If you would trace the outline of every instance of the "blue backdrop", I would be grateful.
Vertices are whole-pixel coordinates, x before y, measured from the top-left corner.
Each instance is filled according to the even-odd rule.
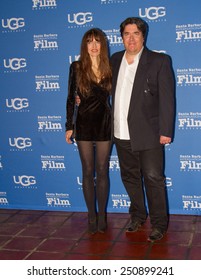
[[[150,31],[148,37],[147,46],[154,51],[167,53],[172,57],[176,80],[176,92],[177,106],[174,143],[165,147],[166,157],[166,184],[170,214],[201,215],[201,151],[200,147],[201,137],[201,6],[200,0],[185,1],[153,0],[92,0],[0,0],[0,11],[1,27],[0,34],[0,82],[1,86],[0,103],[0,208],[21,209],[33,209],[61,211],[86,211],[82,190],[82,175],[80,162],[76,144],[68,145],[65,141],[65,106],[67,94],[68,72],[70,63],[79,58],[80,43],[83,35],[87,30],[93,27],[100,27],[106,34],[109,41],[111,54],[124,48],[122,42],[119,31],[119,24],[126,18],[130,16],[139,16],[148,22]],[[108,208],[108,212],[128,212],[129,200],[121,181],[118,158],[114,146],[110,159],[110,194]]]

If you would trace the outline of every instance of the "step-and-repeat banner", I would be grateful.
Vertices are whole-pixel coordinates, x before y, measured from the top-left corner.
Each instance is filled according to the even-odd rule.
[[[0,0],[0,122],[0,208],[19,209],[30,209],[60,211],[86,211],[82,190],[82,175],[80,161],[76,144],[68,145],[65,141],[65,106],[67,94],[68,73],[71,62],[79,59],[80,44],[83,34],[92,27],[100,27],[106,34],[109,42],[111,54],[123,49],[119,28],[120,23],[129,16],[139,16],[149,23],[149,33],[147,45],[152,50],[169,54],[172,58],[176,82],[176,97],[177,103],[175,129],[175,138],[172,144],[165,147],[166,160],[165,164],[166,186],[169,205],[169,213],[174,214],[182,214],[201,215],[201,54],[201,0],[184,1],[180,0],[173,1],[165,0],[145,1],[137,0],[37,0]],[[128,212],[129,199],[121,181],[119,163],[115,147],[113,148],[109,163],[110,179],[110,193],[108,207],[108,212]]]

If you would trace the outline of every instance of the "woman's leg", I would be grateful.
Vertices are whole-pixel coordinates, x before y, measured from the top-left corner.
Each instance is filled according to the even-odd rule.
[[[92,141],[77,141],[78,148],[82,165],[82,170],[83,180],[82,185],[85,201],[88,211],[89,224],[91,224],[91,230],[93,231],[93,226],[92,224],[94,224],[94,229],[95,231],[96,219],[96,199],[94,181],[94,146]]]
[[[107,202],[108,201],[109,187],[109,158],[111,147],[111,141],[97,141],[96,144],[96,192],[98,205],[99,219],[98,223],[99,231],[104,231],[106,227],[106,215],[105,217],[106,212]]]

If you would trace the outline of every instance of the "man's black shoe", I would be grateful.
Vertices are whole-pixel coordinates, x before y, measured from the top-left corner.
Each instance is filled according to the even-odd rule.
[[[154,228],[148,238],[148,241],[154,242],[155,241],[162,239],[164,235],[164,232],[159,229],[155,228]]]
[[[137,232],[142,225],[143,224],[138,221],[133,221],[135,222],[131,222],[128,226],[126,230],[126,232]]]

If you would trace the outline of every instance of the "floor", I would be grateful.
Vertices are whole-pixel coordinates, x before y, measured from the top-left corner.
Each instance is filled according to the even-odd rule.
[[[108,213],[108,228],[106,233],[102,234],[89,235],[87,231],[87,214],[78,212],[61,212],[39,211],[15,210],[0,209],[0,260],[201,260],[201,216],[179,215],[170,215],[169,230],[163,239],[155,243],[151,243],[146,240],[151,228],[148,220],[138,232],[134,233],[125,233],[125,228],[129,221],[129,214],[115,213]]]

